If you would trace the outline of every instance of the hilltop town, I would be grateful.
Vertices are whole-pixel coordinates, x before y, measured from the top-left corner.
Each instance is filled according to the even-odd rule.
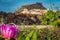
[[[60,14],[56,15],[56,13],[55,12],[59,12],[59,11],[55,11],[55,12],[51,10],[50,11],[46,9],[41,3],[30,4],[30,5],[23,5],[23,6],[21,6],[22,7],[13,13],[12,12],[9,12],[7,13],[2,11],[0,12],[0,18],[1,20],[0,20],[0,23],[3,23],[4,22],[4,23],[15,23],[15,24],[23,25],[24,24],[24,25],[32,25],[32,24],[38,24],[38,25],[43,23],[44,24],[43,22],[45,21],[45,23],[47,23],[48,24],[47,21],[51,20],[48,18],[48,14],[47,13],[51,12],[49,15],[51,17],[51,15],[55,15],[56,16],[60,15]],[[52,19],[55,19],[53,18],[54,16],[52,16]],[[48,19],[46,19],[46,16]],[[52,13],[54,13],[52,14]],[[50,15],[51,14],[51,15]]]
[[[10,23],[23,24],[40,24],[41,21],[39,17],[38,19],[38,16],[44,16],[46,14],[44,13],[48,11],[47,10],[41,3],[37,3],[35,4],[25,5],[23,6],[18,10],[13,13],[10,12],[8,13],[2,11],[0,12],[0,16],[4,18],[5,19],[5,23]],[[0,22],[2,21],[1,19]]]

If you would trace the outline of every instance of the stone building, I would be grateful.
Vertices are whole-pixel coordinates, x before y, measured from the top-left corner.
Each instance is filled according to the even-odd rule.
[[[23,24],[40,24],[41,21],[39,17],[44,15],[45,13],[46,11],[47,13],[47,9],[40,3],[36,3],[36,4],[25,5],[23,6],[18,10],[13,13],[18,16],[20,17],[16,18],[19,20],[17,21]],[[23,16],[21,16],[21,15],[22,15]],[[20,15],[20,16],[19,16],[19,15]]]

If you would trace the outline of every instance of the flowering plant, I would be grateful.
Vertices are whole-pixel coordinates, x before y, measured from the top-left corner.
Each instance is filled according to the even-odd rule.
[[[0,24],[1,28],[1,33],[4,38],[14,38],[17,31],[16,25],[4,24],[2,24],[1,26]]]

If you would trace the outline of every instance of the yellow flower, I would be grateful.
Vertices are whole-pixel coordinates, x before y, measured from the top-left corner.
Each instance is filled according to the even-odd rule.
[[[58,18],[57,23],[60,23],[60,19],[59,20]]]

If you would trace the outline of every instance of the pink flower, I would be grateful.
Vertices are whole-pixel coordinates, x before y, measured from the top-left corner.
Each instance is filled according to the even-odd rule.
[[[8,38],[14,38],[17,31],[16,25],[4,24],[2,24],[1,27],[1,33],[3,37]]]

